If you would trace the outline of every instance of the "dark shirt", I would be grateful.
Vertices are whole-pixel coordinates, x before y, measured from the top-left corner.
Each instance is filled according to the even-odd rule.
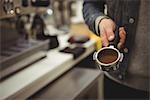
[[[147,28],[150,26],[148,22],[150,20],[149,18],[150,14],[148,9],[150,8],[150,1],[148,0],[84,0],[83,9],[83,16],[85,20],[85,22],[94,33],[98,35],[96,28],[97,26],[95,25],[96,19],[100,16],[106,16],[106,14],[104,14],[105,4],[107,5],[107,16],[113,20],[118,26],[122,26],[125,27],[126,34],[126,38],[125,47],[128,51],[128,53],[125,53],[126,57],[123,65],[127,65],[128,69],[128,74],[132,75],[130,76],[132,77],[128,77],[128,79],[124,81],[124,83],[131,87],[133,87],[137,89],[148,90],[149,90],[149,78],[150,76],[148,71],[150,66],[148,62],[149,58],[149,48],[150,48],[149,44],[150,36],[149,37],[150,28]]]

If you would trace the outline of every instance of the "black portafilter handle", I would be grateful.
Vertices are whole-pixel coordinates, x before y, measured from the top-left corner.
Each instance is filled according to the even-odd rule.
[[[116,28],[114,32],[115,37],[114,38],[113,40],[109,42],[109,46],[112,45],[116,48],[117,48],[117,44],[118,44],[120,38],[119,37],[119,27],[117,25]]]

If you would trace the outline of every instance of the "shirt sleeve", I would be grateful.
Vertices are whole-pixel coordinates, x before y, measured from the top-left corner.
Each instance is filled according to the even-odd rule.
[[[98,16],[95,21],[95,30],[97,35],[100,36],[99,24],[101,21],[101,20],[106,18],[107,20],[109,17],[104,15],[102,16]]]
[[[83,12],[83,17],[85,22],[91,31],[93,31],[96,35],[100,35],[98,32],[98,24],[100,20],[98,19],[104,19],[102,17],[106,16],[104,13],[104,4],[105,4],[104,0],[84,0],[82,12]]]

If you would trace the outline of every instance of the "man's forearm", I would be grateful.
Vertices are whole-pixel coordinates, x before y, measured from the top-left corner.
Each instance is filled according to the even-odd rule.
[[[98,29],[98,25],[99,21],[105,17],[107,16],[103,13],[104,11],[104,6],[105,2],[102,0],[97,1],[99,0],[84,0],[83,9],[83,16],[86,24],[89,26],[90,30],[91,30],[98,35],[99,35]]]

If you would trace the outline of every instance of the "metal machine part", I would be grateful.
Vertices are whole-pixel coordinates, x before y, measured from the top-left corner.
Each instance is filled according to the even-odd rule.
[[[41,12],[45,12],[46,10],[46,6],[47,8],[50,4],[50,0],[0,0],[0,19],[2,19],[16,17],[16,15],[20,15],[25,14],[34,13],[37,9],[37,7],[41,7]]]
[[[47,43],[48,45],[48,40],[44,41],[38,41],[30,42],[24,41],[20,42],[16,42],[16,45],[11,46],[5,49],[2,49],[0,56],[1,56],[0,60],[1,70],[1,78],[5,77],[20,69],[25,67],[30,64],[31,64],[37,60],[42,59],[40,58],[46,57],[46,50],[48,46]]]
[[[1,36],[0,43],[1,47],[0,54],[0,73],[1,73],[0,80],[17,71],[20,70],[25,67],[40,59],[44,57],[46,57],[46,50],[48,49],[49,45],[49,40],[35,40],[29,41],[28,39],[24,38],[22,34],[27,34],[26,32],[24,33],[18,33],[17,29],[16,28],[16,20],[12,18],[8,18],[6,19],[0,20],[0,30],[1,28],[0,35]]]
[[[0,15],[0,19],[8,18],[13,17],[17,14],[19,14],[21,9],[19,8],[21,7],[20,4],[20,0],[0,0],[0,13],[1,11]]]
[[[13,12],[14,4],[12,0],[4,0],[3,5],[3,10],[4,10],[6,14],[12,14],[14,11]]]
[[[114,70],[114,71],[118,69],[120,64],[122,61],[123,57],[123,53],[120,53],[119,50],[118,50],[112,46],[108,46],[110,47],[105,47],[101,49],[97,52],[94,53],[93,58],[97,63],[99,67],[99,68],[105,71]]]

